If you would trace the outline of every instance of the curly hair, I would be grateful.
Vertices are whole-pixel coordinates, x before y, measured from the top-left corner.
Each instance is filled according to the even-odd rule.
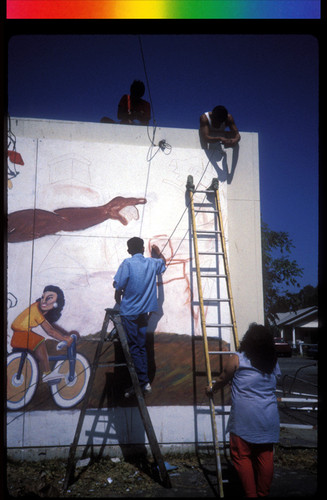
[[[49,285],[44,288],[43,293],[48,292],[46,291],[55,292],[57,295],[57,307],[52,309],[51,310],[47,312],[46,317],[47,321],[51,324],[55,323],[61,316],[61,313],[65,304],[65,300],[63,291],[57,286],[53,285]],[[40,302],[41,298],[38,298],[36,302]]]
[[[241,341],[239,351],[244,352],[249,359],[253,367],[265,373],[269,374],[273,372],[277,361],[277,356],[272,333],[269,328],[255,323],[251,323],[247,331]]]

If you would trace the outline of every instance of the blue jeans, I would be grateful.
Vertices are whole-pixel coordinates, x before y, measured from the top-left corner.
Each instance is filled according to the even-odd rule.
[[[128,345],[134,364],[141,388],[143,388],[149,382],[148,373],[148,367],[146,347],[146,334],[148,323],[148,314],[141,314],[137,316],[121,316],[122,323],[125,329]]]

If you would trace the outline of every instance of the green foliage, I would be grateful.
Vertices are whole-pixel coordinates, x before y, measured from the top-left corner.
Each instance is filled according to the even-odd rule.
[[[262,247],[263,283],[265,324],[274,324],[276,319],[276,313],[289,310],[294,310],[299,307],[300,301],[297,294],[292,294],[287,291],[287,287],[300,287],[297,278],[303,276],[303,269],[300,268],[295,260],[290,260],[291,251],[294,246],[287,232],[277,232],[269,229],[267,224],[262,222],[261,229]]]

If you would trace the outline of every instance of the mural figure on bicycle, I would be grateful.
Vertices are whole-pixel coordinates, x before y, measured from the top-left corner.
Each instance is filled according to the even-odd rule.
[[[65,408],[74,406],[80,402],[85,393],[90,373],[89,364],[85,357],[80,354],[76,353],[76,342],[80,334],[76,331],[67,332],[54,323],[60,318],[65,304],[64,292],[57,286],[49,285],[44,288],[42,296],[18,315],[11,325],[13,332],[11,340],[12,353],[8,356],[7,365],[7,405],[9,409],[19,409],[26,405],[33,397],[39,380],[48,383],[55,401],[60,406]],[[57,351],[67,347],[67,353],[60,356],[49,356],[45,340],[49,336],[58,341]],[[50,369],[50,361],[56,361],[54,368]],[[38,376],[41,371],[42,376]]]

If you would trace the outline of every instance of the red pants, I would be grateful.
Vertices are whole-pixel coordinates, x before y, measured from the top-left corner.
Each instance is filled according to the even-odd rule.
[[[273,476],[273,444],[269,443],[259,444],[249,443],[238,436],[230,433],[230,447],[231,459],[241,481],[246,497],[261,497],[268,496]]]

